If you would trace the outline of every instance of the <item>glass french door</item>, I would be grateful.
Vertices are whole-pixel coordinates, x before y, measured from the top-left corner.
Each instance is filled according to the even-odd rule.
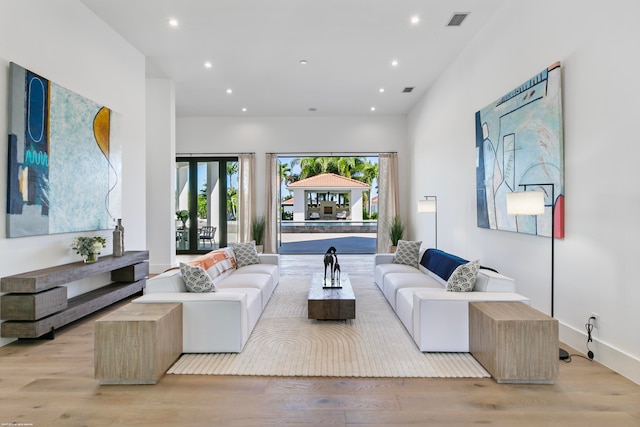
[[[214,157],[177,157],[176,162],[176,192],[175,196],[176,216],[176,254],[192,254],[205,253],[237,241],[237,228],[236,215],[237,211],[238,167],[237,157],[222,158]]]

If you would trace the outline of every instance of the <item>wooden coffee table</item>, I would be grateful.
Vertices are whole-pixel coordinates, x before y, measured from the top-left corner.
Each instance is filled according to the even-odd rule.
[[[329,289],[323,288],[324,275],[320,274],[314,274],[311,284],[308,297],[308,318],[320,320],[340,320],[355,319],[355,296],[347,273],[342,273],[340,283],[341,288]]]

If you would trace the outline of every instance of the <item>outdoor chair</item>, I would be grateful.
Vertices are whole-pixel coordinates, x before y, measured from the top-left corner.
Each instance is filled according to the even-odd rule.
[[[215,243],[215,237],[214,239],[215,233],[217,228],[213,226],[203,226],[199,231],[199,241],[202,242],[203,247],[206,243],[208,241],[212,248],[214,248],[213,247]]]

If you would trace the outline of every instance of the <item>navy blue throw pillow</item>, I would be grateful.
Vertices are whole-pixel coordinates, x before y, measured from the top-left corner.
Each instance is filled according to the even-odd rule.
[[[420,262],[421,265],[435,274],[436,274],[444,280],[447,281],[456,268],[463,264],[467,264],[469,261],[459,257],[437,249],[427,249],[425,252]]]

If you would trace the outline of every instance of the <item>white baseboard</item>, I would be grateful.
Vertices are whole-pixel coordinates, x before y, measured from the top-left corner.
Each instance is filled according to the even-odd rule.
[[[592,336],[593,341],[589,344],[589,348],[594,354],[594,360],[634,382],[640,385],[640,360]],[[588,350],[586,346],[587,338],[586,332],[577,330],[559,322],[559,329],[560,341],[576,349],[582,354],[586,355]]]

